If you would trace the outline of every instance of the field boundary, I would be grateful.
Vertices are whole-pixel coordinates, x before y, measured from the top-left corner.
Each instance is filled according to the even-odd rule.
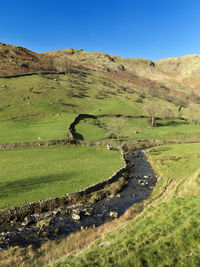
[[[24,73],[18,74],[4,75],[0,75],[0,78],[15,78],[27,76],[38,75],[44,75],[59,74],[65,74],[65,72],[57,72],[45,71],[43,72],[38,72]]]
[[[81,120],[88,118],[98,119],[97,118],[97,116],[88,114],[78,114],[74,119],[67,130],[67,134],[70,139],[76,139],[77,132],[76,131],[75,127],[80,121]]]
[[[59,140],[55,140],[39,141],[26,142],[12,143],[0,143],[0,150],[3,150],[10,149],[8,150],[15,149],[31,148],[38,147],[47,147],[57,145],[73,145],[81,143],[78,140],[74,139],[60,139],[62,140],[57,139]]]
[[[101,140],[103,141],[95,141],[79,140],[73,137],[74,138],[58,140],[37,141],[28,142],[14,143],[0,143],[0,150],[24,149],[26,148],[47,147],[59,145],[84,145],[88,146],[103,145],[109,144],[111,142]],[[138,144],[145,145],[145,147],[158,146],[166,145],[181,144],[199,143],[199,141],[188,141],[158,140],[154,139],[150,140],[144,140],[141,139],[137,140],[129,140],[128,142],[124,142],[128,144],[131,142],[132,145]]]

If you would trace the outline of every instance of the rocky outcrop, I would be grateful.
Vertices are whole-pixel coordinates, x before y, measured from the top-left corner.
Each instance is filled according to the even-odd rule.
[[[50,72],[55,71],[55,70],[52,57],[35,53],[27,49],[22,47],[9,45],[1,43],[0,44],[0,75],[8,75],[24,73],[31,72],[39,72],[46,71]]]
[[[200,55],[191,55],[175,58],[170,58],[154,62],[148,59],[126,58],[110,55],[100,52],[86,52],[81,49],[77,50],[72,48],[63,50],[51,51],[41,54],[35,53],[23,47],[9,45],[0,43],[0,73],[1,77],[8,77],[13,75],[32,73],[38,74],[42,72],[54,72],[58,71],[67,72],[81,72],[81,69],[92,73],[93,71],[104,72],[112,78],[117,78],[138,84],[142,86],[148,85],[150,88],[151,82],[153,82],[158,85],[164,85],[173,90],[175,89],[182,91],[183,87],[199,91],[200,71]]]

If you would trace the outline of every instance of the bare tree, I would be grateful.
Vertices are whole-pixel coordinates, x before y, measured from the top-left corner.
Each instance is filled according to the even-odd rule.
[[[152,99],[146,103],[144,107],[144,112],[148,114],[149,118],[150,125],[153,127],[156,126],[156,122],[155,124],[156,118],[169,119],[174,118],[175,115],[173,110],[170,106],[161,104],[161,103],[155,100]]]
[[[147,102],[144,107],[144,111],[148,114],[149,118],[149,121],[152,127],[156,126],[155,125],[155,121],[157,116],[158,117],[160,106],[161,105],[157,104],[159,103],[153,100],[151,100]]]

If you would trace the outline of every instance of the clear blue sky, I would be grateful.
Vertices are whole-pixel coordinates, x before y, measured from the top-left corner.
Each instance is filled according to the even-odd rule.
[[[124,57],[135,58],[148,58],[154,60],[158,60],[164,58],[182,56],[188,54],[200,54],[200,0],[83,0],[12,0],[2,1],[0,2],[1,15],[0,32],[1,42],[25,47],[36,52],[41,52],[69,48],[83,49],[87,51],[101,51],[107,53]]]

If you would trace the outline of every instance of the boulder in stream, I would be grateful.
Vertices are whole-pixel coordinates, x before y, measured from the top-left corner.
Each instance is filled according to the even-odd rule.
[[[118,218],[118,216],[119,216],[117,212],[113,211],[110,211],[109,215],[111,219],[112,218]]]
[[[47,218],[49,219],[46,219],[38,221],[36,226],[39,228],[48,228],[50,225],[52,221],[52,218]]]
[[[76,214],[72,214],[72,219],[76,220],[80,220],[81,219],[80,215]]]
[[[24,220],[21,225],[23,226],[27,226],[35,222],[33,218],[30,216],[26,216],[24,219]]]

